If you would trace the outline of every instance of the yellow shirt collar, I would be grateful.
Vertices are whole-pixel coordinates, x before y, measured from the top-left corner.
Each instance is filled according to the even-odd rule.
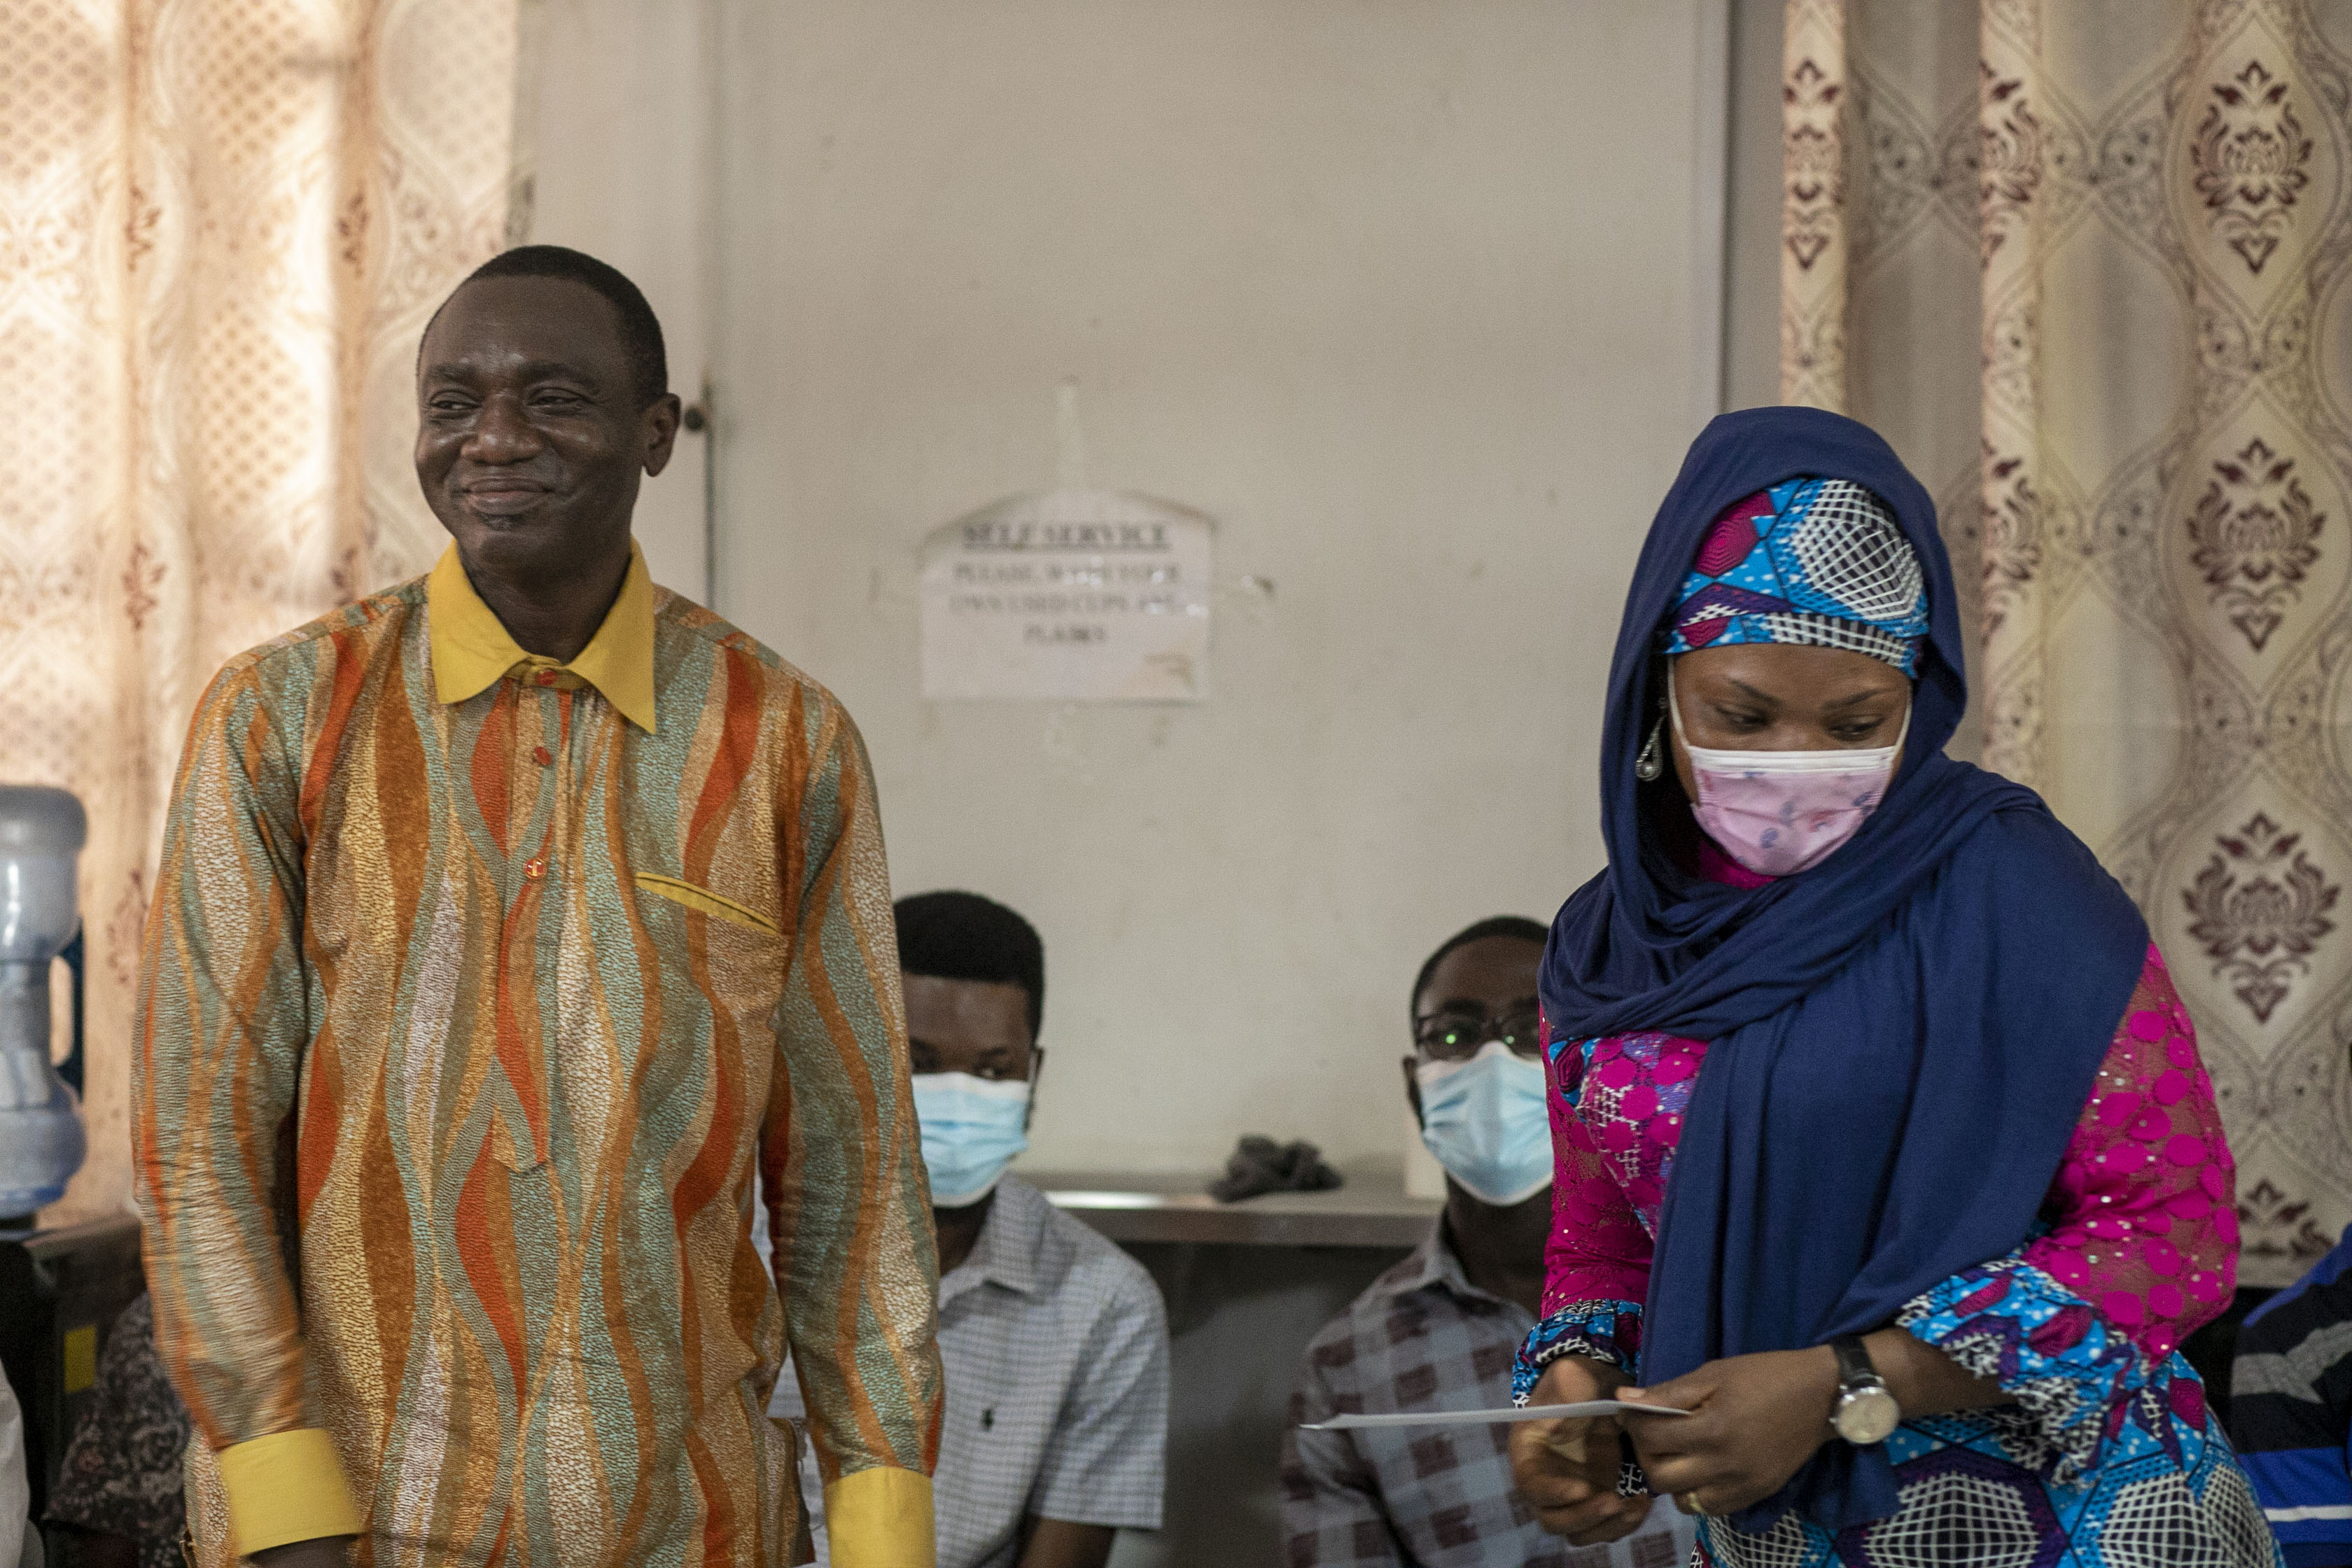
[[[523,651],[470,584],[454,543],[447,548],[426,580],[431,655],[437,699],[446,705],[461,702],[483,691],[520,665],[566,672],[594,686],[623,716],[650,733],[656,728],[653,586],[637,546],[632,541],[630,563],[621,590],[587,647],[567,665]]]

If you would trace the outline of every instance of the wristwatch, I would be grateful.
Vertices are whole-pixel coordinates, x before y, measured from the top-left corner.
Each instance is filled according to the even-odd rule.
[[[1895,1430],[1902,1419],[1900,1407],[1874,1365],[1859,1335],[1844,1335],[1832,1342],[1840,1380],[1840,1392],[1830,1419],[1839,1437],[1860,1447],[1883,1443]]]

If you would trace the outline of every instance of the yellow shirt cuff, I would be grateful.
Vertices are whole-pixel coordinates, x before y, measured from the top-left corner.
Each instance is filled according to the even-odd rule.
[[[824,1488],[824,1510],[834,1568],[936,1568],[931,1479],[918,1472],[892,1467],[877,1467],[845,1476]]]
[[[239,1556],[303,1541],[362,1533],[363,1525],[329,1433],[311,1427],[278,1433],[231,1446],[217,1452],[215,1460]]]

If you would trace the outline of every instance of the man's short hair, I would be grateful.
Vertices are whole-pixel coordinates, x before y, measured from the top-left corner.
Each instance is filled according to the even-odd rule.
[[[1549,931],[1542,923],[1522,916],[1499,915],[1482,920],[1455,933],[1438,947],[1424,963],[1417,975],[1409,1000],[1409,1016],[1417,1019],[1420,1002],[1439,963],[1454,951],[1473,942],[1496,937],[1518,938],[1542,944],[1548,940]]]
[[[899,899],[894,908],[900,968],[904,973],[947,979],[1015,984],[1027,993],[1029,1025],[1033,1041],[1040,1027],[1045,988],[1043,942],[1028,921],[1010,908],[971,891],[941,890]]]
[[[665,341],[658,319],[637,286],[615,268],[585,253],[554,245],[529,245],[503,251],[475,269],[449,296],[478,280],[500,278],[564,279],[590,289],[612,305],[618,318],[625,356],[630,367],[632,390],[642,410],[669,391]]]

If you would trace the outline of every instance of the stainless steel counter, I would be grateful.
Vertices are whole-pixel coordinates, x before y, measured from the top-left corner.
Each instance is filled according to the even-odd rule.
[[[1114,1241],[1286,1247],[1410,1247],[1422,1241],[1443,1204],[1407,1195],[1396,1175],[1349,1173],[1345,1186],[1327,1192],[1269,1194],[1227,1205],[1206,1194],[1212,1174],[1151,1174],[1022,1171],[1017,1173],[1055,1204]]]

